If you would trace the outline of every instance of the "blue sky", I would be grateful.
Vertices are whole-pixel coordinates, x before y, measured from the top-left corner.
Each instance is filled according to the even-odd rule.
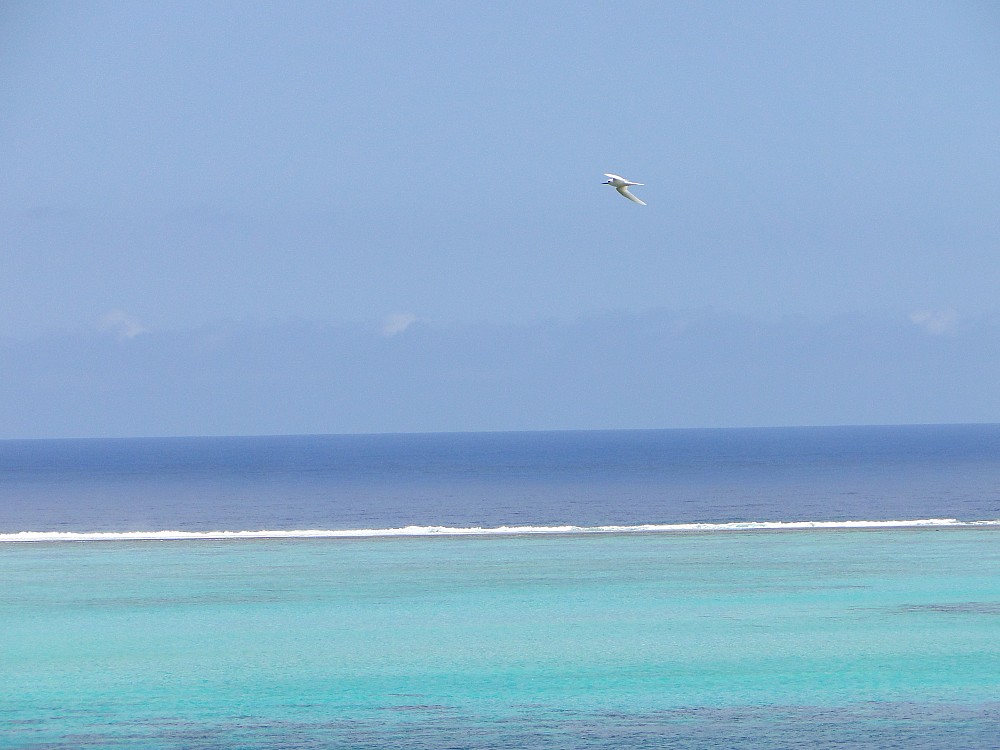
[[[992,3],[466,3],[7,2],[0,9],[0,164],[0,377],[0,437],[705,426],[1000,420],[1000,304],[1000,13]],[[644,183],[640,208],[600,184],[607,170]]]

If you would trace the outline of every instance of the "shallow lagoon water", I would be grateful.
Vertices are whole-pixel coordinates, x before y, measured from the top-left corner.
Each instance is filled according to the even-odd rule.
[[[752,748],[861,739],[866,725],[874,748],[893,736],[911,746],[974,745],[996,727],[1000,675],[1000,530],[966,528],[408,539],[115,542],[8,545],[1,547],[4,617],[0,632],[5,700],[0,722],[16,729],[0,747],[110,747],[138,742],[161,747],[380,747],[400,741],[415,747],[496,747],[513,742],[545,747],[665,746],[700,747],[725,740]]]

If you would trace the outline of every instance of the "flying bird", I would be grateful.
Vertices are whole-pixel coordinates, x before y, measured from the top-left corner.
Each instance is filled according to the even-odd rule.
[[[633,195],[629,192],[628,187],[633,186],[640,186],[644,184],[633,182],[614,174],[605,173],[606,177],[610,178],[608,181],[601,184],[611,185],[624,197],[632,201],[641,205],[646,205],[643,201]]]

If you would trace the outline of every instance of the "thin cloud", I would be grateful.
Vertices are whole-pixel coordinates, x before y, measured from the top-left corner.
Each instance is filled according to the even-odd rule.
[[[417,316],[411,313],[395,313],[387,316],[383,319],[383,323],[381,331],[384,336],[394,336],[402,333],[414,323],[418,320]]]
[[[119,340],[130,340],[149,331],[138,319],[119,309],[113,309],[100,318],[97,325],[98,330],[115,334]]]
[[[959,320],[959,314],[951,308],[939,310],[924,310],[912,312],[909,317],[910,321],[931,335],[941,335],[954,333]]]

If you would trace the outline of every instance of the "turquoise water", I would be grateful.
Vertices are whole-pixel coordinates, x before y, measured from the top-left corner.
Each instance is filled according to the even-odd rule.
[[[1000,528],[954,528],[423,538],[0,544],[0,748],[181,747],[259,748],[714,747],[989,747],[1000,734]]]

